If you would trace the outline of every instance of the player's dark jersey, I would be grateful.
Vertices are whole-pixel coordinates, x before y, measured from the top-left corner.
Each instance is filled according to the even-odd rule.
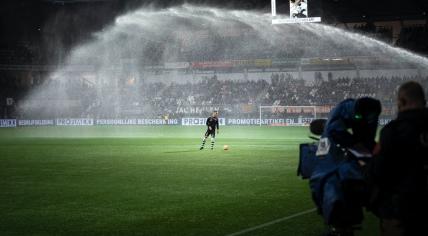
[[[209,128],[210,126],[214,132],[215,129],[219,129],[219,125],[218,118],[214,117],[209,117],[206,122],[206,124]]]
[[[214,146],[216,133],[215,131],[217,128],[217,132],[219,129],[219,125],[218,118],[214,116],[209,116],[211,117],[207,118],[206,124],[207,126],[207,130],[205,133],[204,138],[201,145],[200,150],[203,150],[206,140],[210,135],[211,137],[211,149],[212,151]]]

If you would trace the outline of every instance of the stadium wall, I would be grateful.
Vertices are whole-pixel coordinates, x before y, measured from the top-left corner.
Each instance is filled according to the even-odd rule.
[[[356,69],[350,70],[332,70],[310,71],[280,71],[282,70],[274,71],[264,71],[259,69],[255,71],[247,70],[249,71],[231,72],[222,72],[211,70],[200,72],[170,71],[164,71],[155,73],[153,72],[146,72],[143,77],[145,82],[150,83],[162,82],[165,83],[176,83],[180,84],[187,83],[197,83],[215,77],[219,80],[244,81],[254,81],[263,80],[270,81],[272,74],[283,74],[294,79],[302,79],[308,82],[313,82],[320,73],[323,79],[328,79],[331,73],[332,79],[345,78],[369,78],[382,77],[386,78],[401,77],[411,77],[428,75],[428,71],[421,69],[402,69],[380,70],[369,70],[365,69],[361,70]]]
[[[189,117],[191,118],[171,119],[103,119],[81,118],[55,119],[42,120],[0,119],[0,128],[32,127],[53,126],[69,126],[73,127],[82,126],[124,126],[128,125],[147,126],[172,126],[176,125],[187,126],[205,126],[206,118],[200,117]],[[315,118],[305,117],[298,117],[300,118],[280,119],[269,119],[249,118],[220,118],[219,122],[221,126],[259,126],[260,124],[270,126],[307,126]],[[391,121],[391,119],[384,118],[379,121],[380,126],[385,125]]]

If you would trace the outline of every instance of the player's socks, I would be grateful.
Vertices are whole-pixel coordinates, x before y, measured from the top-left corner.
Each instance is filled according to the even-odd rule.
[[[211,149],[212,151],[215,143],[215,139],[212,138],[211,141]]]
[[[204,138],[201,145],[200,149],[201,151],[204,147],[206,140],[206,138]]]

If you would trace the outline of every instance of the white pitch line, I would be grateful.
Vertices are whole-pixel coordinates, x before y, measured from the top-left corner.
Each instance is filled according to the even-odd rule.
[[[230,234],[226,235],[227,236],[235,236],[244,234],[258,229],[262,228],[285,221],[291,219],[296,218],[296,217],[311,213],[316,211],[316,208],[308,210],[298,213],[285,217],[274,220],[257,226],[246,229]]]

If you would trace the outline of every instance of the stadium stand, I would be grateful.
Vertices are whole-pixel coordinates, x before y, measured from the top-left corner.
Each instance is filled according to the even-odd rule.
[[[292,74],[284,73],[272,73],[270,78],[252,81],[236,80],[220,80],[215,76],[193,83],[166,83],[162,82],[152,83],[146,83],[136,86],[123,87],[120,93],[122,97],[118,99],[114,96],[110,96],[111,101],[101,101],[97,99],[95,88],[91,87],[91,84],[83,80],[70,80],[63,90],[50,88],[51,94],[46,93],[35,101],[46,102],[58,96],[58,91],[75,91],[66,95],[70,101],[76,101],[75,109],[69,111],[63,116],[84,117],[98,117],[111,118],[115,107],[120,107],[120,114],[127,117],[138,116],[154,117],[168,114],[172,117],[181,117],[186,114],[177,108],[183,107],[202,106],[217,106],[223,109],[223,115],[227,116],[231,114],[242,114],[249,117],[253,117],[257,115],[259,105],[275,105],[298,106],[306,105],[317,106],[331,106],[346,98],[357,98],[367,96],[371,96],[379,99],[387,110],[392,110],[395,94],[399,85],[406,81],[413,80],[428,85],[428,77],[377,77],[359,78],[339,77],[335,79],[331,78],[323,78],[321,74],[316,75],[318,79],[311,81],[293,78]],[[4,112],[6,105],[5,101],[7,97],[13,98],[18,105],[24,93],[22,90],[13,89],[18,87],[25,88],[33,88],[39,86],[50,86],[57,89],[61,85],[52,80],[46,80],[43,85],[36,83],[25,86],[17,80],[0,79],[2,99],[2,108]],[[2,117],[14,115],[10,113],[11,109],[9,104],[9,114],[2,113]],[[128,96],[133,93],[141,95],[142,96]],[[192,113],[197,114],[198,110]]]

